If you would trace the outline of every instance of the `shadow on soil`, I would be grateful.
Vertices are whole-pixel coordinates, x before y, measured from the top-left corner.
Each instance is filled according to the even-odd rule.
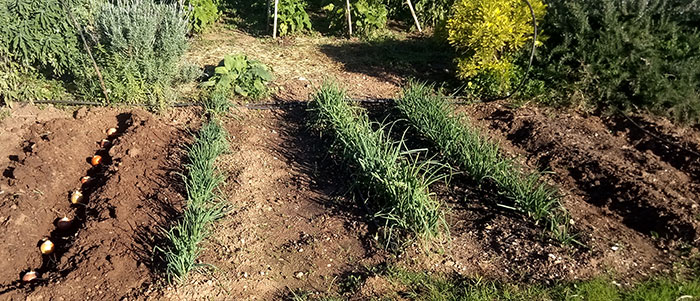
[[[136,243],[132,252],[137,255],[137,260],[145,264],[152,273],[165,273],[166,263],[162,248],[169,245],[164,233],[178,222],[182,214],[182,204],[178,204],[157,192],[147,196],[144,200],[144,207],[153,208],[149,216],[152,222],[147,225],[133,225],[134,240]],[[187,190],[185,186],[183,177],[186,173],[184,167],[188,163],[184,145],[170,145],[167,150],[170,154],[174,154],[175,160],[166,160],[166,165],[161,168],[166,172],[161,176],[151,179],[152,185],[160,187],[154,191],[170,189],[187,199]],[[191,137],[192,133],[185,130],[180,130],[179,137]]]
[[[691,241],[697,236],[696,231],[692,224],[677,212],[665,206],[659,205],[666,201],[661,199],[658,193],[652,193],[659,188],[646,186],[635,177],[618,171],[619,167],[610,164],[629,164],[626,160],[641,160],[636,157],[631,157],[622,162],[599,160],[599,156],[595,152],[601,150],[589,150],[568,145],[570,141],[557,140],[556,136],[535,120],[526,120],[515,121],[515,115],[510,111],[497,111],[493,115],[506,125],[507,138],[515,145],[527,150],[531,158],[537,161],[539,165],[551,169],[552,162],[557,165],[566,164],[558,167],[566,170],[584,196],[585,201],[595,206],[608,208],[620,216],[625,225],[645,235],[652,235],[657,234],[661,237]],[[600,148],[614,146],[605,145]],[[641,145],[636,145],[638,151]]]
[[[355,233],[357,220],[368,225],[369,230],[365,236],[359,238],[363,245],[365,253],[363,256],[370,257],[378,251],[373,243],[372,234],[378,232],[378,227],[369,216],[368,212],[360,205],[361,201],[354,202],[348,195],[352,189],[351,185],[352,181],[349,172],[344,165],[340,165],[336,158],[329,153],[330,143],[329,139],[322,137],[317,133],[310,129],[307,123],[308,113],[304,105],[286,107],[282,110],[276,111],[282,121],[280,136],[284,139],[280,145],[276,146],[274,150],[285,158],[296,172],[302,176],[296,181],[307,181],[311,189],[326,197],[311,200],[329,209],[331,214],[343,217],[345,230],[351,233]]]
[[[398,84],[401,78],[413,78],[439,84],[445,83],[449,87],[458,85],[453,74],[453,51],[446,45],[442,45],[429,37],[410,37],[403,39],[387,38],[379,41],[365,42],[348,42],[335,45],[331,44],[320,46],[320,51],[336,61],[344,64],[345,71],[362,73]]]

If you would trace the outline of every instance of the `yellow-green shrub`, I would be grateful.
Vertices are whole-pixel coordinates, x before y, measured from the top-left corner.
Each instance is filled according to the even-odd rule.
[[[531,13],[524,0],[456,0],[453,9],[454,14],[448,21],[447,26],[449,42],[460,54],[456,61],[458,65],[458,74],[460,78],[467,80],[479,78],[483,81],[485,77],[495,82],[498,91],[507,89],[511,79],[515,76],[513,62],[516,52],[523,48],[532,35]],[[530,0],[537,19],[541,20],[544,16],[546,7],[541,0]]]

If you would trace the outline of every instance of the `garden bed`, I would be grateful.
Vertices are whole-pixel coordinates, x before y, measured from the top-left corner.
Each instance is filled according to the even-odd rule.
[[[177,172],[181,169],[182,146],[187,142],[192,112],[179,111],[165,118],[140,110],[88,109],[82,108],[74,113],[75,118],[56,112],[61,116],[20,126],[21,137],[19,145],[2,145],[9,148],[9,162],[3,161],[2,189],[0,208],[2,232],[2,294],[9,299],[40,298],[57,299],[117,299],[127,296],[160,278],[154,276],[153,248],[163,230],[182,203],[182,183]],[[44,237],[50,237],[57,246],[52,254],[42,256],[36,244]],[[97,143],[108,136],[104,131],[112,126],[118,129],[109,148],[101,148]],[[55,221],[65,215],[74,221],[69,230],[61,231],[56,228]],[[69,200],[71,192],[81,188],[84,195],[83,204],[72,205]],[[30,269],[38,272],[38,279],[30,283],[22,283],[19,278]],[[102,155],[104,164],[94,167],[89,164],[89,159],[96,153]],[[81,186],[80,178],[88,174],[92,179]],[[2,125],[5,129],[16,125],[9,122]]]

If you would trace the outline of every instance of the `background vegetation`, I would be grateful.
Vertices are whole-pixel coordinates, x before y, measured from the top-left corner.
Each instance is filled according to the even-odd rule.
[[[683,122],[696,123],[700,122],[700,34],[697,27],[700,9],[689,4],[674,6],[671,2],[655,0],[609,1],[569,1],[551,0],[549,4],[548,15],[542,29],[549,37],[543,48],[538,63],[542,78],[556,78],[548,81],[551,91],[559,91],[552,102],[559,104],[570,104],[596,108],[619,108],[625,110],[644,109]]]

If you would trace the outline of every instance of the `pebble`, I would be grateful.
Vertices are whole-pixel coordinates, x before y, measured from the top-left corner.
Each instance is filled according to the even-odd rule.
[[[304,273],[300,271],[298,273],[297,271],[294,275],[294,277],[299,279],[303,277],[304,275]]]

